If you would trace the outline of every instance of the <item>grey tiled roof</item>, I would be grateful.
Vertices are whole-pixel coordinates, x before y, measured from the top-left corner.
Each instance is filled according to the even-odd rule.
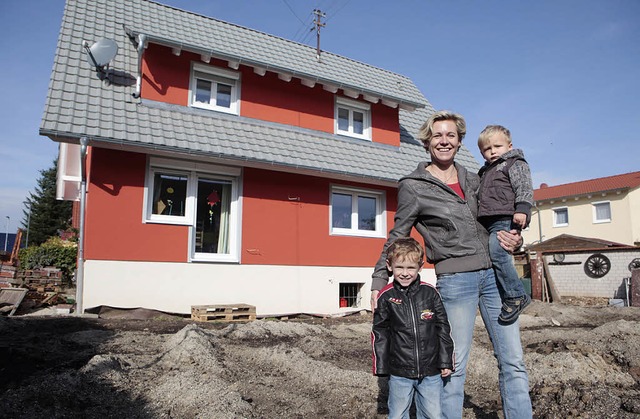
[[[134,99],[137,51],[123,28],[134,28],[147,34],[162,34],[166,38],[206,48],[221,35],[214,36],[216,31],[223,30],[234,39],[220,49],[245,45],[242,50],[236,48],[236,54],[247,54],[254,60],[270,60],[284,68],[313,71],[301,56],[308,47],[255,31],[144,0],[67,0],[40,132],[58,141],[76,142],[80,137],[87,136],[91,144],[98,146],[102,143],[152,150],[173,151],[177,153],[267,164],[284,168],[299,168],[351,177],[393,182],[414,169],[419,161],[427,159],[424,150],[414,136],[433,109],[411,81],[407,81],[416,97],[406,101],[425,105],[413,112],[400,109],[401,147],[393,147],[285,125],[190,108]],[[336,55],[324,54],[323,69],[318,75],[335,81],[351,79],[353,68],[344,68],[343,64],[348,62],[370,72],[372,77],[359,77],[357,82],[368,81],[367,91],[388,89],[379,77],[402,77]],[[103,37],[115,39],[119,46],[119,51],[111,66],[113,85],[100,80],[87,62],[82,41],[94,42]],[[480,166],[464,146],[456,160],[474,171]]]

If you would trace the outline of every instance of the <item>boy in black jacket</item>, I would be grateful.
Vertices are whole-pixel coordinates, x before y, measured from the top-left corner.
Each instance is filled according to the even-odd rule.
[[[422,246],[412,238],[398,238],[387,249],[387,269],[393,273],[394,281],[380,290],[374,315],[372,333],[373,359],[373,375],[390,375],[389,384],[389,418],[409,418],[409,410],[415,393],[417,418],[441,418],[440,397],[443,385],[442,378],[450,375],[453,368],[453,342],[450,335],[450,328],[446,313],[438,292],[433,286],[420,281],[419,273],[422,268],[424,253]]]

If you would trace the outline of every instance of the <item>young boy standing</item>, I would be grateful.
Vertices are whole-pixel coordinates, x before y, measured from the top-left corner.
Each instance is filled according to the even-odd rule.
[[[486,162],[479,172],[481,179],[478,198],[478,219],[490,233],[489,252],[496,273],[496,277],[504,292],[503,303],[499,320],[507,324],[515,322],[520,314],[531,302],[531,298],[526,293],[513,264],[512,255],[501,247],[497,239],[497,232],[502,230],[523,229],[529,225],[533,203],[533,192],[530,169],[524,158],[524,153],[519,149],[513,149],[510,131],[505,127],[498,125],[489,125],[479,135],[478,146]]]
[[[443,384],[442,378],[450,375],[453,368],[453,343],[450,333],[450,328],[446,313],[438,292],[429,284],[421,282],[419,274],[422,268],[424,253],[422,246],[413,238],[398,238],[387,249],[387,269],[393,273],[393,282],[380,290],[377,299],[377,307],[374,313],[372,333],[373,359],[373,375],[390,375],[388,405],[390,418],[409,418],[409,410],[415,393],[417,418],[441,418],[440,400]]]

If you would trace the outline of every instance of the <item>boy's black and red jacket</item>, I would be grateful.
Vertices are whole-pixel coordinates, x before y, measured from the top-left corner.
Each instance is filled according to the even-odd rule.
[[[450,334],[450,325],[441,298],[435,287],[423,282],[418,279],[404,289],[395,281],[381,289],[377,301],[377,307],[374,314],[372,333],[373,359],[373,375],[392,375],[415,379],[440,374],[440,370],[446,368],[453,370],[454,362],[453,356],[454,344]]]

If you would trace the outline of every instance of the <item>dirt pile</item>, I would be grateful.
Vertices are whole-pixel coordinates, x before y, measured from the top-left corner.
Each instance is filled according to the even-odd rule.
[[[312,319],[224,324],[200,323],[169,316],[142,319],[21,316],[14,318],[0,317],[0,410],[2,416],[17,418],[62,417],[214,418],[385,418],[386,380],[371,376],[370,330],[371,314],[332,319]],[[640,308],[584,307],[535,302],[522,317],[521,324],[525,359],[530,372],[530,384],[535,416],[541,418],[576,417],[607,418],[640,417]],[[501,418],[496,365],[487,335],[478,319],[466,389],[465,418]]]

